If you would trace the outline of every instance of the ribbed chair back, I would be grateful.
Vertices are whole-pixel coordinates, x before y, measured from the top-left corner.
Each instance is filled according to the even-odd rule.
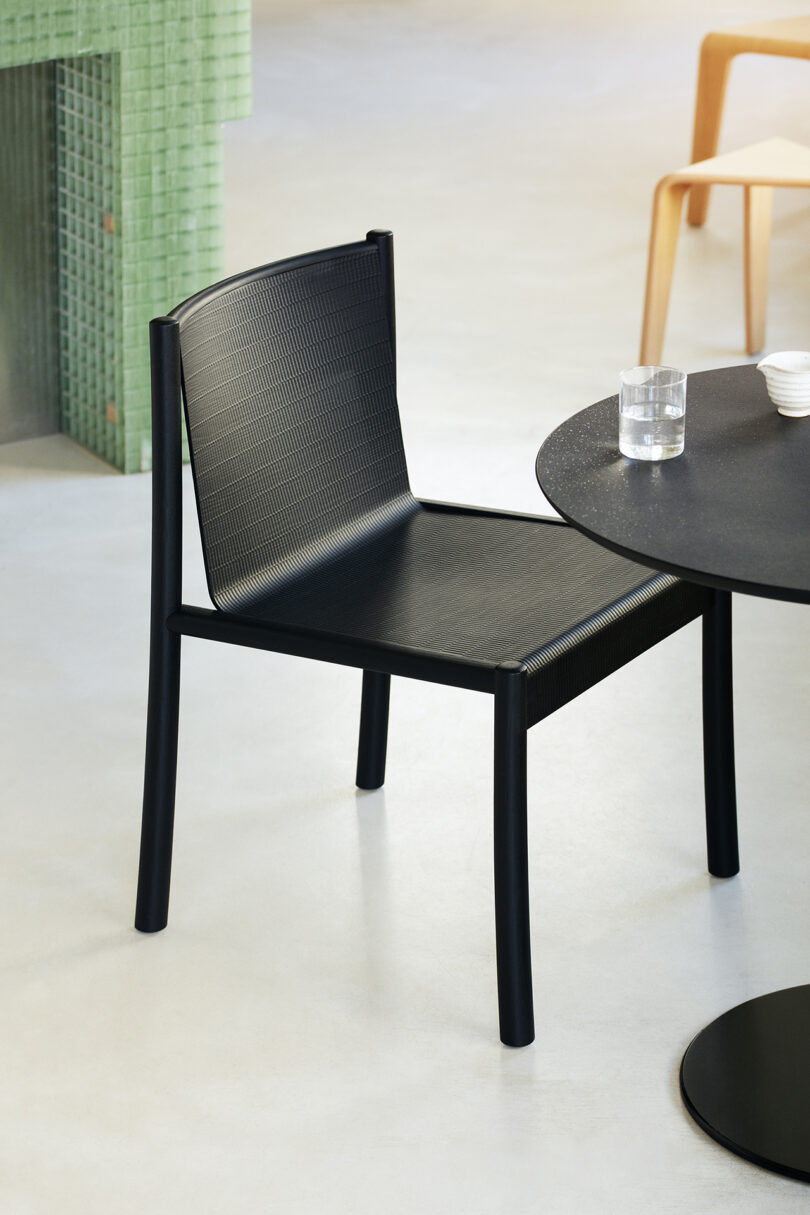
[[[395,388],[392,269],[383,232],[373,241],[288,261],[238,276],[178,310],[187,424],[209,589],[216,606],[234,611],[306,574],[417,509],[409,487]]]

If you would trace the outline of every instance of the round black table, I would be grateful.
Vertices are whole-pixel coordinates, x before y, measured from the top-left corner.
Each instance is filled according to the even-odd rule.
[[[538,453],[536,471],[544,495],[567,521],[599,543],[641,563],[711,587],[810,604],[810,419],[782,418],[769,400],[762,375],[751,365],[693,374],[688,378],[685,451],[681,456],[662,462],[632,461],[618,452],[618,399],[614,396],[581,411],[552,433]],[[751,999],[721,1016],[694,1038],[681,1065],[681,1091],[689,1113],[717,1141],[748,1160],[793,1177],[810,1181],[810,984]]]

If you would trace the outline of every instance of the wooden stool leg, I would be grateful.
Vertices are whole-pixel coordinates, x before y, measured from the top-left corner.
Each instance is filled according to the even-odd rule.
[[[655,192],[649,250],[640,358],[640,365],[656,365],[660,363],[679,229],[684,194],[690,186],[681,182],[671,183],[665,177],[658,185]]]
[[[772,202],[772,188],[768,186],[744,186],[744,268],[746,351],[750,355],[764,349],[765,336]]]
[[[700,52],[691,163],[707,159],[716,155],[730,62],[735,52],[723,35],[709,34],[704,38]],[[686,219],[691,225],[700,226],[705,222],[708,209],[710,186],[706,184],[696,184],[691,191]]]

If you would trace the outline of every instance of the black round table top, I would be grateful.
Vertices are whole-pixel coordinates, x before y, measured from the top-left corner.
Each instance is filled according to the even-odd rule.
[[[798,602],[810,602],[810,418],[788,418],[780,415],[768,397],[764,377],[751,364],[696,373],[687,377],[686,446],[681,456],[658,462],[627,459],[618,451],[618,396],[610,397],[577,413],[553,432],[537,453],[536,472],[542,491],[561,516],[602,545],[641,563],[709,586]]]

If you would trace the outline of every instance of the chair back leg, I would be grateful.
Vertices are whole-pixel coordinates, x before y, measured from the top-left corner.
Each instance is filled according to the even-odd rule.
[[[525,669],[519,663],[503,663],[496,672],[494,704],[494,855],[497,971],[501,1041],[507,1045],[521,1048],[534,1040],[529,901],[527,827],[527,682]]]
[[[731,877],[739,871],[733,717],[731,623],[731,593],[715,589],[711,594],[711,604],[703,616],[703,715],[705,798],[708,859],[709,872],[716,877]]]
[[[363,671],[361,710],[356,781],[357,787],[368,790],[377,789],[383,785],[385,776],[390,688],[390,675],[371,671]]]
[[[721,33],[713,32],[704,37],[700,52],[691,159],[691,164],[716,156],[730,63],[736,50]],[[690,192],[687,214],[688,224],[701,227],[705,223],[709,202],[710,186],[702,183],[695,183]]]
[[[171,868],[178,740],[180,672],[180,635],[169,633],[162,621],[154,622],[150,661],[145,774],[140,858],[135,925],[141,932],[157,932],[167,925]]]
[[[152,485],[152,560],[150,654],[145,775],[140,860],[135,926],[142,932],[156,932],[167,926],[176,780],[180,671],[180,635],[169,631],[166,623],[169,615],[180,607],[182,554],[181,411],[179,333],[177,322],[165,316],[150,324],[153,460]]]

